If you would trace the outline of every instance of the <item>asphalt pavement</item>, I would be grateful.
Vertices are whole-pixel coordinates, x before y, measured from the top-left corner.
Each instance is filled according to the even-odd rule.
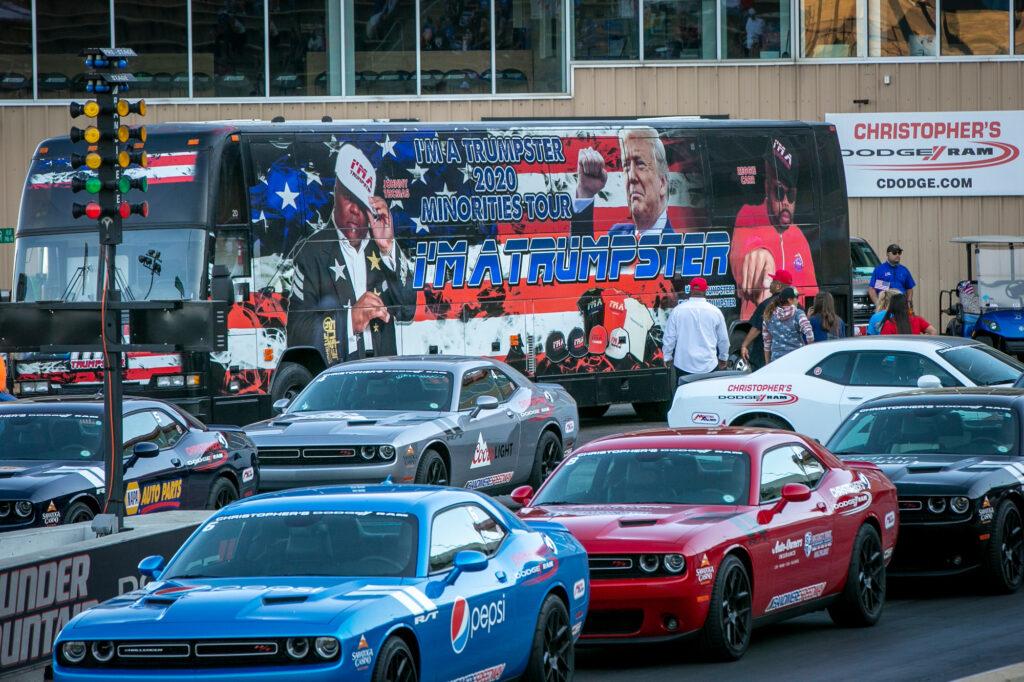
[[[586,682],[601,680],[641,680],[649,682],[689,679],[722,682],[863,679],[875,681],[952,680],[1024,661],[1024,591],[1007,597],[986,593],[971,577],[956,581],[916,580],[889,584],[889,599],[880,622],[872,628],[846,629],[835,626],[824,611],[755,630],[749,651],[738,663],[707,663],[696,646],[687,641],[657,645],[604,646],[597,650],[577,649],[577,681]],[[628,405],[614,406],[602,419],[582,421],[581,440],[585,442],[601,436],[660,426],[656,423],[640,421]]]

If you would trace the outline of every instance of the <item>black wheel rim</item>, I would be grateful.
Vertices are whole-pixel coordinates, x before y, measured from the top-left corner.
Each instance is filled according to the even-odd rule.
[[[859,554],[858,593],[859,602],[865,613],[873,615],[879,611],[884,603],[885,589],[884,561],[882,552],[877,539],[873,536],[869,536],[861,545]]]
[[[417,674],[414,662],[406,650],[398,649],[387,662],[384,678],[387,682],[417,682]]]
[[[67,519],[67,523],[71,524],[89,521],[94,517],[93,513],[87,509],[78,509],[72,516]]]
[[[559,442],[550,438],[544,447],[542,454],[542,459],[541,474],[542,478],[541,482],[546,479],[551,472],[556,468],[560,461],[562,454]]]
[[[443,462],[439,459],[434,459],[429,465],[427,473],[427,478],[426,483],[433,485],[447,485],[448,481],[446,468]]]
[[[751,629],[751,595],[749,581],[744,571],[738,566],[734,566],[726,573],[723,594],[721,616],[724,635],[730,649],[735,652],[742,652],[746,647]]]
[[[553,609],[549,614],[544,625],[543,653],[543,669],[545,682],[564,682],[568,680],[573,671],[572,648],[573,643],[566,613],[560,609]]]
[[[223,486],[218,492],[215,499],[215,509],[219,509],[235,501],[237,497],[232,487],[228,486]]]
[[[297,384],[293,384],[288,387],[284,392],[282,397],[286,399],[290,402],[301,392],[302,386]]]
[[[1009,512],[1005,517],[1001,537],[1001,565],[1004,579],[1008,585],[1013,586],[1019,584],[1024,576],[1024,533],[1019,512],[1015,508],[1011,508]]]

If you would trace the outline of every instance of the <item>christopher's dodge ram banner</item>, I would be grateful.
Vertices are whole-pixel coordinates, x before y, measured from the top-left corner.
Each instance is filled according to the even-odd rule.
[[[1024,195],[1024,160],[1020,157],[1024,144],[1024,111],[996,111],[991,112],[946,112],[847,114],[826,114],[826,120],[836,125],[843,156],[849,197],[952,196]]]

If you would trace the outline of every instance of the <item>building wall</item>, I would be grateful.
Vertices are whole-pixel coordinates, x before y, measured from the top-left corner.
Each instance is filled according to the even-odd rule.
[[[564,117],[707,114],[727,114],[733,118],[823,119],[826,113],[857,112],[995,110],[1024,109],[1024,61],[986,61],[769,64],[637,66],[574,66],[571,96],[472,99],[436,98],[353,101],[302,101],[295,104],[155,101],[145,122],[259,118],[318,119],[325,114],[340,118],[416,118],[422,121],[476,120],[482,117]],[[976,234],[1024,234],[1024,197],[850,199],[851,232],[868,239],[879,253],[889,242],[898,242],[905,248],[904,261],[916,275],[918,311],[937,324],[938,290],[951,288],[967,274],[963,250],[948,243],[953,236]],[[28,161],[39,139],[66,133],[71,122],[64,104],[4,104],[0,106],[0,151],[5,162],[0,168],[0,226],[15,226]],[[11,281],[13,247],[0,245],[0,288]]]

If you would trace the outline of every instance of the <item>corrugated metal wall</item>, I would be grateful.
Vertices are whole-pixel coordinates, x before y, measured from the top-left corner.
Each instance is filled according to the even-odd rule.
[[[160,104],[152,107],[147,122],[259,118],[317,119],[326,114],[338,118],[417,118],[423,121],[474,120],[483,117],[518,117],[706,114],[727,114],[734,118],[771,118],[821,120],[829,112],[999,110],[1024,109],[1024,62],[1018,61],[932,63],[666,66],[575,67],[572,98],[497,100],[440,100],[279,104]],[[938,289],[951,287],[965,275],[963,252],[948,243],[954,235],[989,233],[1024,234],[1024,197],[863,199],[850,200],[852,232],[866,238],[880,251],[893,240],[905,247],[904,261],[918,278],[918,312],[937,323]],[[0,106],[0,226],[14,226],[28,159],[39,139],[66,132],[70,123],[65,106]],[[0,288],[10,283],[13,248],[0,245]],[[853,104],[858,99],[868,99],[867,105]],[[889,74],[890,86],[882,81]]]

